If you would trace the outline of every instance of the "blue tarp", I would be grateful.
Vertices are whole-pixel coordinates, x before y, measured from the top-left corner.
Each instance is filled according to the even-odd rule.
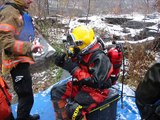
[[[139,115],[138,110],[135,103],[135,98],[133,97],[127,97],[130,96],[134,96],[134,91],[127,86],[124,86],[124,91],[123,104],[123,109],[122,106],[121,98],[118,102],[117,107],[117,120],[140,120],[140,116]],[[55,120],[55,116],[54,111],[50,98],[50,91],[52,87],[51,85],[51,87],[44,91],[40,92],[39,93],[34,95],[35,100],[34,103],[31,113],[31,114],[35,114],[36,113],[40,114],[41,119],[39,120]],[[12,110],[15,117],[16,117],[16,114],[17,104],[13,104],[15,105],[12,105]],[[119,92],[120,94],[121,90],[121,84],[117,84],[113,87],[116,88]]]

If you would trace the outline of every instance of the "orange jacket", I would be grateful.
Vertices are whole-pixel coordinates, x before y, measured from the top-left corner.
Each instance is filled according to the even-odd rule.
[[[22,29],[24,21],[23,23],[23,19],[22,16],[19,11],[20,10],[18,10],[10,5],[6,5],[5,8],[0,11],[0,49],[2,53],[2,62],[1,60],[2,66],[2,74],[4,74],[9,73],[11,69],[21,62],[27,62],[31,64],[35,63],[34,62],[31,52],[31,49],[32,43],[28,42],[24,42],[24,41],[17,40],[15,36],[19,34]]]
[[[0,120],[4,120],[8,118],[10,116],[11,112],[10,105],[9,104],[11,101],[12,97],[10,93],[9,93],[7,89],[8,87],[4,80],[3,80],[1,76],[0,77]]]

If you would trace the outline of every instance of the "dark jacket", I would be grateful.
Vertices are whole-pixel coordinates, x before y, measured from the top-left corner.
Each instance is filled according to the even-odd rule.
[[[136,104],[138,108],[142,119],[147,120],[159,120],[160,118],[160,63],[156,63],[150,67],[145,76],[143,81],[139,84],[136,90]]]
[[[112,65],[108,57],[105,53],[100,50],[100,46],[101,45],[97,44],[91,48],[87,53],[80,56],[80,60],[78,60],[78,69],[75,70],[72,74],[74,77],[78,79],[79,84],[88,86],[94,88],[109,88],[111,86],[111,82],[110,79],[108,79],[112,71]]]
[[[152,104],[156,102],[156,101],[160,99],[160,63],[155,63],[147,72],[145,76],[143,81],[138,85],[136,92],[136,98],[143,104]]]

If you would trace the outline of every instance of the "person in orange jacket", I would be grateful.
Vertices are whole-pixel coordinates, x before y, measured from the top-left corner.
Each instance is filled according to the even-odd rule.
[[[18,97],[17,120],[35,120],[39,119],[39,115],[35,115],[31,116],[30,113],[34,100],[33,95],[32,84],[32,80],[29,68],[30,64],[34,64],[34,58],[33,60],[32,53],[38,52],[42,47],[41,45],[33,44],[32,43],[34,40],[34,28],[31,17],[27,11],[27,10],[32,2],[32,0],[14,0],[10,2],[5,4],[4,5],[0,11],[0,40],[1,44],[0,47],[2,51],[2,74],[6,74],[10,73],[12,78],[13,82],[14,89],[18,96]]]
[[[8,86],[1,76],[0,77],[0,120],[14,120],[14,119],[10,106],[11,108],[11,104],[12,96],[9,92],[8,89],[10,88]]]
[[[68,118],[74,120],[78,120],[85,116],[88,113],[100,103],[104,101],[107,97],[109,92],[108,88],[111,87],[112,83],[110,76],[113,70],[113,67],[107,55],[102,51],[102,47],[101,46],[98,42],[95,36],[93,29],[87,26],[78,26],[74,28],[72,32],[68,35],[66,44],[69,45],[69,49],[68,56],[64,53],[55,53],[54,60],[55,58],[55,64],[60,67],[66,70],[72,75],[73,79],[73,80],[62,83],[61,83],[54,85],[51,91],[51,97],[56,115],[56,120],[67,120]]]

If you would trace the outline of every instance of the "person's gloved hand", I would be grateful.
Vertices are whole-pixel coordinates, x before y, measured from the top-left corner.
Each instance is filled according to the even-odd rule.
[[[56,65],[63,68],[65,61],[66,53],[62,52],[55,52],[53,56],[52,57],[55,64]]]
[[[78,69],[78,67],[77,63],[73,62],[72,62],[71,58],[66,57],[66,53],[62,52],[55,52],[52,56],[52,58],[55,64],[56,65],[66,70],[72,74],[76,69],[77,67]]]
[[[76,62],[72,62],[72,59],[71,58],[67,58],[64,63],[63,67],[62,68],[66,70],[72,74],[73,73],[75,73],[73,72],[79,68]]]
[[[82,82],[77,80],[79,79],[73,78],[72,83],[74,86],[82,86],[81,83]]]

